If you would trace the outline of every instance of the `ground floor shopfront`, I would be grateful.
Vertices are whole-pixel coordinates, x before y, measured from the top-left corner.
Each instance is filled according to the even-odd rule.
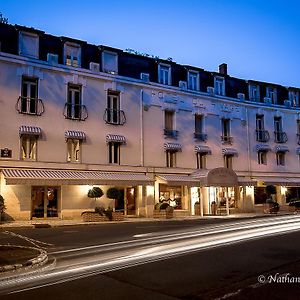
[[[262,210],[262,206],[268,196],[265,189],[266,185],[273,184],[276,188],[276,194],[271,196],[283,207],[290,201],[300,197],[298,178],[288,179],[269,177],[259,178],[243,176],[238,176],[234,171],[224,168],[217,169],[200,171],[187,174],[168,174],[121,172],[81,171],[34,169],[3,169],[1,173],[0,194],[4,197],[6,206],[6,218],[14,220],[25,220],[42,218],[78,219],[83,211],[93,210],[97,207],[111,208],[122,212],[129,217],[152,217],[155,204],[161,202],[166,202],[174,208],[174,213],[176,217],[192,215],[226,215],[237,213],[257,212]],[[104,195],[96,199],[87,197],[88,191],[95,186],[100,187]],[[117,188],[120,192],[120,199],[111,199],[107,197],[106,192],[111,187]]]

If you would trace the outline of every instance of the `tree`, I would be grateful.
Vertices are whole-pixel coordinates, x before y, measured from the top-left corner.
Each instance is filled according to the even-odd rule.
[[[97,198],[98,198],[102,197],[104,193],[103,192],[101,188],[97,187],[94,187],[88,191],[88,195],[86,195],[90,198],[94,198],[95,200],[95,208],[96,206],[96,202]]]
[[[8,24],[8,18],[5,18],[1,12],[0,13],[0,23]]]
[[[120,190],[116,189],[118,188],[112,187],[114,188],[109,188],[106,193],[107,198],[112,199],[116,200],[114,201],[121,199],[121,194]]]

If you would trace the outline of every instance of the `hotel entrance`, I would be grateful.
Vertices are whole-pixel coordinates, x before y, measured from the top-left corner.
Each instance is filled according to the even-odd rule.
[[[31,191],[32,207],[32,218],[45,218],[58,217],[59,189],[59,187],[51,187],[37,186],[33,186]]]

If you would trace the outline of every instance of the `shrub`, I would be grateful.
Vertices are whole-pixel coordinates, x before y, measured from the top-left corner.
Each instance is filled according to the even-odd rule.
[[[109,188],[106,193],[107,198],[112,199],[119,200],[121,198],[121,194],[120,190],[119,190],[116,188]]]
[[[102,207],[95,207],[95,212],[98,213],[102,216],[106,215],[105,214],[105,210],[104,207],[100,206]]]
[[[171,206],[166,202],[164,202],[162,203],[161,204],[159,208],[160,210],[164,210],[168,208],[169,207]]]
[[[96,198],[94,199],[102,197],[104,193],[103,192],[101,188],[98,187],[94,187],[88,191],[88,197],[91,198]]]

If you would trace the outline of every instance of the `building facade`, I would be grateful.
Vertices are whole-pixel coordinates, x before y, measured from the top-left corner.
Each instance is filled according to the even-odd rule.
[[[56,37],[39,30],[16,25],[0,24],[0,147],[1,151],[0,164],[1,173],[0,193],[4,198],[7,206],[6,217],[13,219],[50,218],[79,218],[83,211],[93,210],[96,205],[122,210],[129,216],[152,216],[155,203],[167,200],[175,209],[175,215],[195,215],[195,203],[200,202],[200,215],[215,213],[214,206],[218,207],[218,213],[249,212],[260,210],[267,197],[265,187],[273,184],[276,188],[276,199],[284,209],[290,200],[299,197],[300,114],[299,89],[275,84],[235,78],[227,75],[227,64],[220,65],[218,72],[211,72],[198,68],[105,46],[97,46],[66,37]],[[88,190],[97,185],[105,192],[110,187],[119,188],[122,196],[117,202],[104,196],[96,201],[87,197]]]

